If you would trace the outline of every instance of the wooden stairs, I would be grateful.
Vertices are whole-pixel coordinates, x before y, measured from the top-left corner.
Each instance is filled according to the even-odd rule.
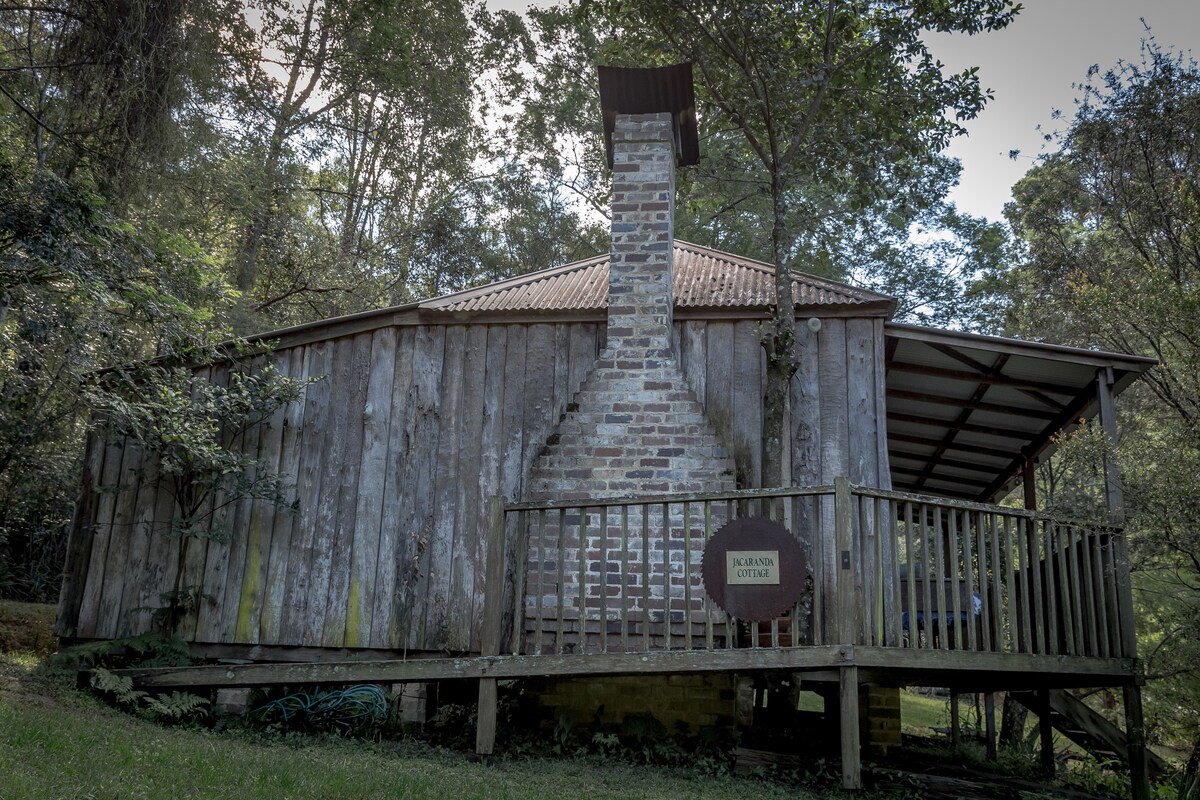
[[[1088,706],[1081,700],[1066,690],[1049,690],[1048,695],[1048,710],[1041,702],[1038,693],[1033,691],[1013,692],[1009,695],[1040,717],[1048,713],[1051,725],[1077,745],[1099,759],[1119,760],[1127,765],[1130,761],[1125,732]],[[1147,761],[1151,779],[1157,780],[1169,774],[1171,769],[1166,762],[1147,748]]]

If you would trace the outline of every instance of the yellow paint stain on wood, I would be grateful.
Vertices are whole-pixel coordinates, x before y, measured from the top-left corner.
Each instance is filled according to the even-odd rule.
[[[235,633],[235,642],[251,642],[257,632],[254,624],[253,615],[256,597],[262,597],[262,581],[261,568],[263,556],[261,521],[255,520],[248,531],[246,570],[243,575]]]
[[[364,646],[359,637],[359,627],[362,611],[360,600],[360,590],[359,586],[360,580],[357,575],[352,574],[350,578],[348,597],[349,597],[344,625],[345,631],[345,647],[352,647]]]

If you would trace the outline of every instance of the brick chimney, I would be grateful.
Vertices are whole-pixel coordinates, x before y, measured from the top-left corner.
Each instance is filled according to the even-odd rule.
[[[608,295],[607,346],[623,359],[665,356],[671,349],[673,226],[676,152],[673,114],[662,112],[649,114],[617,114],[611,139],[613,168],[610,271]]]
[[[612,236],[606,346],[534,464],[527,486],[529,499],[571,500],[735,490],[734,463],[677,365],[672,348],[672,276],[674,171],[677,164],[694,163],[698,156],[689,64],[655,70],[600,69],[601,94],[613,181]],[[693,599],[701,596],[698,562],[688,565],[668,554],[682,555],[683,518],[650,521],[648,574],[651,596],[647,608],[641,608],[640,592],[629,590],[632,617],[652,626],[656,636],[672,635],[664,625],[700,611],[683,607],[683,583],[690,585]],[[600,562],[621,562],[620,531],[599,532],[599,520],[589,514],[587,541],[580,542],[578,524],[559,531],[551,521],[541,533],[554,556],[577,564],[582,548],[590,564],[563,589],[566,598],[585,598],[584,607],[564,607],[564,617],[585,622],[588,629],[600,623],[600,597],[617,589],[599,585]],[[555,585],[557,578],[545,564],[529,563],[526,587]],[[541,611],[544,617],[557,607],[526,596],[526,625]],[[591,649],[596,643],[582,636],[572,647]],[[628,560],[640,561],[640,552],[631,540]],[[628,522],[635,531],[640,529],[636,506]],[[531,651],[541,651],[545,642],[529,642]]]

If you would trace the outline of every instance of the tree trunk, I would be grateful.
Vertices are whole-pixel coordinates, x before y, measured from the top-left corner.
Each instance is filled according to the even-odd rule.
[[[778,170],[774,170],[771,185],[773,207],[772,242],[775,277],[776,312],[772,320],[764,327],[761,342],[766,352],[766,384],[763,405],[762,440],[762,487],[779,487],[783,484],[784,426],[790,382],[796,370],[795,312],[792,294],[790,267],[787,263],[789,249],[786,234],[786,211]]]
[[[1001,748],[1009,747],[1019,743],[1023,738],[1028,714],[1028,710],[1013,698],[1010,694],[1006,694],[1003,706],[999,743]]]

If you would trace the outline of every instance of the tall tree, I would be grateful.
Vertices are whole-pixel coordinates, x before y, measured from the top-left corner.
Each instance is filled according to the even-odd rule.
[[[973,70],[948,76],[923,43],[924,31],[976,33],[1004,28],[1016,12],[1010,0],[972,0],[960,3],[833,0],[790,2],[723,0],[701,4],[672,0],[607,0],[581,6],[581,12],[601,25],[615,43],[613,54],[642,63],[687,60],[695,65],[700,111],[709,126],[734,132],[738,140],[728,145],[749,199],[759,196],[769,210],[770,260],[776,267],[776,314],[760,336],[768,360],[763,420],[763,482],[772,486],[782,482],[784,413],[789,381],[797,368],[790,266],[820,261],[816,242],[809,235],[833,206],[858,212],[884,199],[898,172],[922,175],[953,136],[963,131],[959,123],[978,114],[987,99]]]
[[[1128,394],[1118,457],[1125,477],[1128,523],[1142,623],[1142,651],[1151,681],[1147,686],[1148,707],[1161,732],[1190,741],[1189,779],[1194,792],[1200,772],[1200,723],[1194,711],[1200,698],[1200,655],[1194,633],[1200,625],[1200,403],[1200,67],[1151,43],[1144,44],[1142,61],[1090,74],[1080,109],[1058,142],[1058,150],[1044,158],[1014,189],[1014,201],[1005,211],[1017,237],[1016,264],[990,280],[1009,332],[1151,356],[1160,361],[1137,390]]]

